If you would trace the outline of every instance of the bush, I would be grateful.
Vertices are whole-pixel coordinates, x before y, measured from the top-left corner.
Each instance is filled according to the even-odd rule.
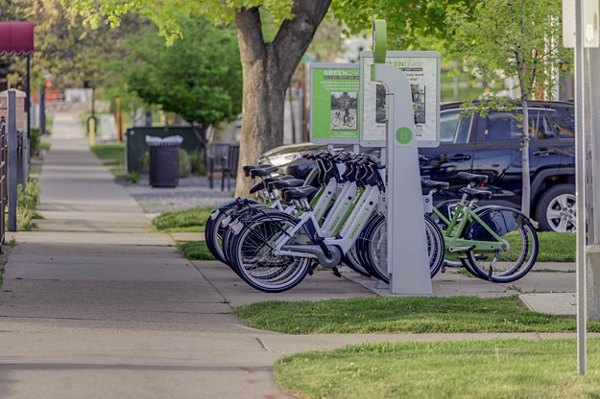
[[[144,174],[148,174],[149,172],[149,153],[147,150],[143,155],[141,161],[141,172]]]
[[[36,226],[32,219],[40,218],[35,210],[39,202],[40,188],[38,181],[31,179],[24,188],[20,183],[17,187],[17,201],[18,203],[16,215],[17,221],[17,230],[32,230]]]
[[[41,130],[37,128],[31,128],[30,133],[30,156],[37,156],[42,148],[41,134]]]
[[[207,173],[203,155],[200,151],[196,150],[190,154],[191,170],[192,173],[198,175],[202,176],[206,176]]]
[[[186,177],[190,175],[191,171],[191,163],[190,158],[186,151],[180,148],[179,153],[179,177]]]

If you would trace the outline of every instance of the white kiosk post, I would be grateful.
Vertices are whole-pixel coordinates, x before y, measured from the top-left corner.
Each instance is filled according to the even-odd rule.
[[[386,214],[387,226],[387,249],[388,269],[390,273],[390,289],[393,294],[404,295],[432,295],[432,289],[427,251],[423,201],[421,187],[411,85],[401,70],[385,64],[386,54],[386,24],[384,20],[375,20],[373,34],[374,63],[372,67],[372,80],[382,83],[386,89],[387,119],[387,185],[386,194],[387,210]]]

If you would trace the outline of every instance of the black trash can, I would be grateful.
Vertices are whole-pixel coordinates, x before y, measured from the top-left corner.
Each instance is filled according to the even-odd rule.
[[[147,136],[146,141],[149,147],[149,184],[153,187],[176,187],[179,179],[179,152],[182,139],[178,136],[173,136],[162,139],[157,137]]]

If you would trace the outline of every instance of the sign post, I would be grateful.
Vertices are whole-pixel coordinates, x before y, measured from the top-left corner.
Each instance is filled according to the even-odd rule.
[[[390,274],[390,289],[393,294],[404,295],[432,295],[432,289],[427,251],[423,204],[421,188],[417,140],[411,83],[399,68],[386,64],[386,25],[384,20],[375,20],[373,35],[374,63],[371,68],[371,80],[380,83],[385,87],[387,115],[386,121],[387,175],[386,199],[387,205],[386,219],[387,223],[387,261]],[[363,69],[362,74],[370,72]]]

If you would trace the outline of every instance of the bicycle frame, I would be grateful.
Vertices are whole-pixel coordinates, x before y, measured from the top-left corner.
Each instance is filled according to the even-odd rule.
[[[276,241],[272,248],[277,251],[277,256],[296,256],[301,257],[318,258],[315,254],[302,251],[302,245],[285,245],[300,229],[305,228],[313,242],[323,238],[325,246],[338,246],[344,255],[351,249],[359,234],[365,226],[369,218],[378,204],[379,190],[376,186],[368,186],[359,196],[351,212],[344,221],[342,229],[338,237],[327,237],[319,226],[313,212],[306,212],[299,217],[299,223],[290,230],[283,233]],[[288,248],[283,249],[284,245]]]
[[[473,248],[482,251],[494,251],[499,250],[504,252],[509,250],[509,245],[508,241],[501,238],[473,211],[472,207],[464,204],[463,205],[462,201],[457,204],[455,212],[450,221],[437,209],[433,207],[433,213],[443,221],[448,227],[443,231],[443,235],[446,247],[450,252],[460,252],[464,250]],[[472,240],[460,238],[464,231],[467,225],[474,221],[493,237],[495,241],[488,241]]]

